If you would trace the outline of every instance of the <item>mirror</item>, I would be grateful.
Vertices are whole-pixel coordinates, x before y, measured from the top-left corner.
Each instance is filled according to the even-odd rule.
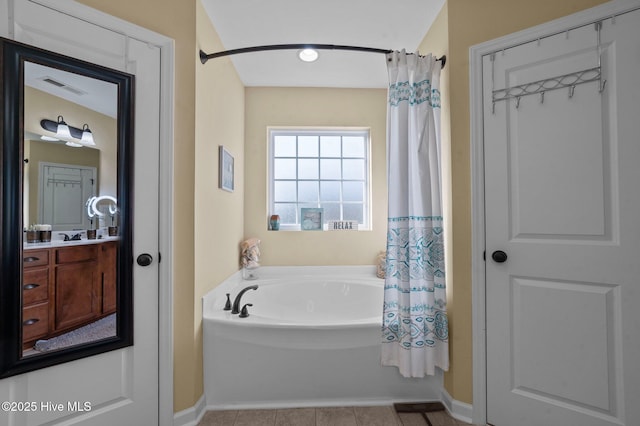
[[[2,161],[0,267],[3,272],[0,289],[0,377],[5,377],[131,345],[133,341],[132,306],[132,246],[131,199],[133,152],[133,76],[121,72],[0,38],[0,78],[2,89],[0,124]],[[62,133],[61,123],[69,126],[69,134]]]

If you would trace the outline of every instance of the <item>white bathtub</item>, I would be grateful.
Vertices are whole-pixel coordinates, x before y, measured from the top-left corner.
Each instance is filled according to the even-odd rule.
[[[383,293],[383,281],[375,276],[375,267],[263,267],[258,270],[258,280],[243,281],[239,272],[203,297],[204,383],[207,406],[213,408],[243,408],[386,404],[392,402],[441,400],[442,375],[421,379],[402,378],[394,367],[381,367],[380,362],[380,348]],[[252,303],[247,319],[223,310],[226,299],[225,293],[230,293],[232,302],[240,290],[250,285],[258,285],[259,289],[246,291],[241,304]]]

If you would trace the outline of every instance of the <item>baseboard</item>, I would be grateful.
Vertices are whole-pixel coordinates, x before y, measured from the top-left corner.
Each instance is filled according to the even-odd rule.
[[[206,410],[205,395],[204,397],[204,393],[199,399],[194,406],[184,410],[174,413],[174,417],[173,426],[196,426],[205,414]]]
[[[473,413],[473,406],[470,404],[455,400],[451,396],[444,388],[442,391],[442,401],[450,415],[456,419],[468,423],[472,423]]]
[[[181,411],[174,414],[174,426],[196,426],[208,409],[223,409],[276,408],[285,408],[267,404],[257,406],[253,404],[250,406],[216,406],[206,407],[205,395],[202,395],[193,407]],[[473,410],[473,405],[454,400],[444,388],[442,391],[441,401],[451,416],[458,420],[472,424]],[[410,402],[408,401],[350,401],[346,405],[362,406],[373,405],[390,405],[394,402]],[[305,407],[316,406],[328,406],[345,405],[345,401],[335,401],[320,403],[310,401],[300,405]],[[286,408],[292,408],[288,404]]]

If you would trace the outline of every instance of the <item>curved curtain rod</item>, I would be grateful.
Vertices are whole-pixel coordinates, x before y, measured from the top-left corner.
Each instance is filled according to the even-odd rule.
[[[201,62],[204,64],[210,59],[237,54],[264,51],[278,50],[301,49],[309,48],[323,50],[342,50],[381,53],[387,54],[393,52],[393,50],[364,47],[342,45],[322,44],[280,44],[278,45],[265,45],[234,49],[207,54],[201,49],[199,54]],[[446,56],[444,55],[435,59],[441,62],[441,68],[444,68],[446,61]]]

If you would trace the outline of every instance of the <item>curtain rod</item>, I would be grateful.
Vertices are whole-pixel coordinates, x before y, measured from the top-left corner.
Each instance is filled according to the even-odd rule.
[[[237,54],[264,51],[279,50],[302,49],[308,48],[324,50],[338,50],[355,51],[379,53],[389,54],[394,50],[355,46],[324,44],[280,44],[278,45],[265,45],[234,49],[207,54],[202,50],[200,50],[200,61],[204,64],[210,59]],[[435,59],[441,62],[441,67],[444,68],[446,61],[446,56],[444,55]]]

